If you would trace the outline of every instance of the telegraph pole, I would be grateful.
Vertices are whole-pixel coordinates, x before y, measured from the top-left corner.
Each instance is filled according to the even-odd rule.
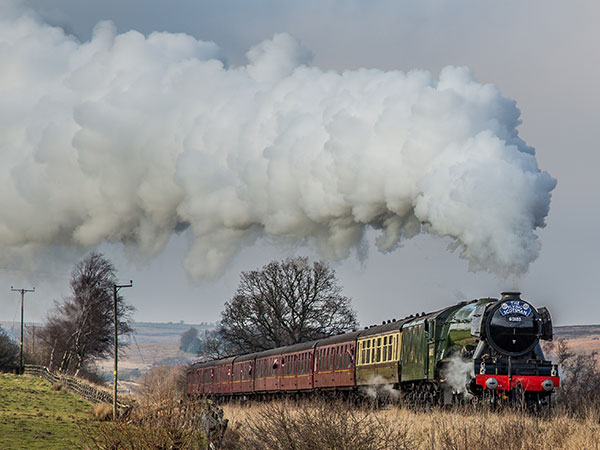
[[[114,374],[113,397],[113,420],[117,420],[117,389],[118,367],[118,299],[118,292],[121,288],[125,288],[132,287],[132,280],[130,280],[130,283],[126,285],[120,285],[114,284],[113,287],[114,311]]]
[[[23,337],[24,315],[24,297],[25,293],[30,292],[35,292],[35,288],[31,289],[16,289],[11,285],[11,291],[17,292],[21,292],[21,314],[20,337],[20,350],[19,369],[19,373],[23,373]]]

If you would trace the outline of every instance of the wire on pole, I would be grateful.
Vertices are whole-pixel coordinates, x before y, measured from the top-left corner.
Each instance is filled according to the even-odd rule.
[[[24,297],[25,293],[35,292],[35,287],[31,289],[16,289],[11,285],[11,291],[17,292],[21,292],[21,314],[20,337],[20,346],[19,369],[19,373],[22,374],[23,372],[23,337],[24,315]]]
[[[133,286],[132,280],[130,280],[130,284],[122,285],[113,284],[113,290],[114,322],[114,357],[113,400],[113,420],[117,420],[117,406],[118,362],[118,291],[122,288],[127,288]]]

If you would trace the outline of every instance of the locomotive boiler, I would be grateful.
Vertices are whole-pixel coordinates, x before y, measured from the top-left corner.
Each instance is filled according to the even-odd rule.
[[[551,395],[560,384],[557,366],[545,358],[539,340],[552,340],[552,321],[546,308],[537,309],[517,292],[504,292],[500,299],[484,298],[459,303],[429,314],[421,313],[349,333],[260,352],[193,364],[187,372],[186,390],[189,395],[264,397],[315,392],[332,392],[355,393],[376,391],[403,398],[410,404],[450,404],[467,400],[486,401],[493,405],[507,402],[538,407],[549,405]]]

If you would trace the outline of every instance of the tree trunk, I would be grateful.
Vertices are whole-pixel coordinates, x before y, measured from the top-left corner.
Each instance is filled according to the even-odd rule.
[[[54,362],[54,356],[57,343],[57,339],[55,338],[53,346],[50,354],[49,367],[48,367],[50,371],[52,370]]]
[[[68,371],[68,365],[70,358],[70,352],[69,350],[65,350],[65,352],[63,356],[59,370],[60,372],[64,372],[66,368]]]

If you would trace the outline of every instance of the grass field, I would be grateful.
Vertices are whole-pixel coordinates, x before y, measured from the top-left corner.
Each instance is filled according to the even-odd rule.
[[[0,374],[0,450],[27,449],[64,450],[82,448],[82,432],[77,424],[87,422],[93,418],[93,408],[91,404],[74,395],[63,390],[55,391],[50,384],[39,378],[28,376],[19,376],[4,374]]]
[[[247,405],[231,404],[224,405],[225,416],[230,420],[229,448],[248,450],[252,449],[261,450],[292,448],[299,450],[320,450],[349,448],[371,450],[399,449],[462,450],[480,449],[493,450],[520,449],[524,450],[547,449],[587,450],[600,449],[600,418],[597,411],[591,411],[587,417],[576,419],[557,411],[550,417],[541,417],[509,410],[496,412],[468,409],[447,411],[438,409],[426,412],[417,412],[398,406],[391,406],[374,409],[353,407],[335,402],[302,403],[298,405],[281,401],[272,403]]]

